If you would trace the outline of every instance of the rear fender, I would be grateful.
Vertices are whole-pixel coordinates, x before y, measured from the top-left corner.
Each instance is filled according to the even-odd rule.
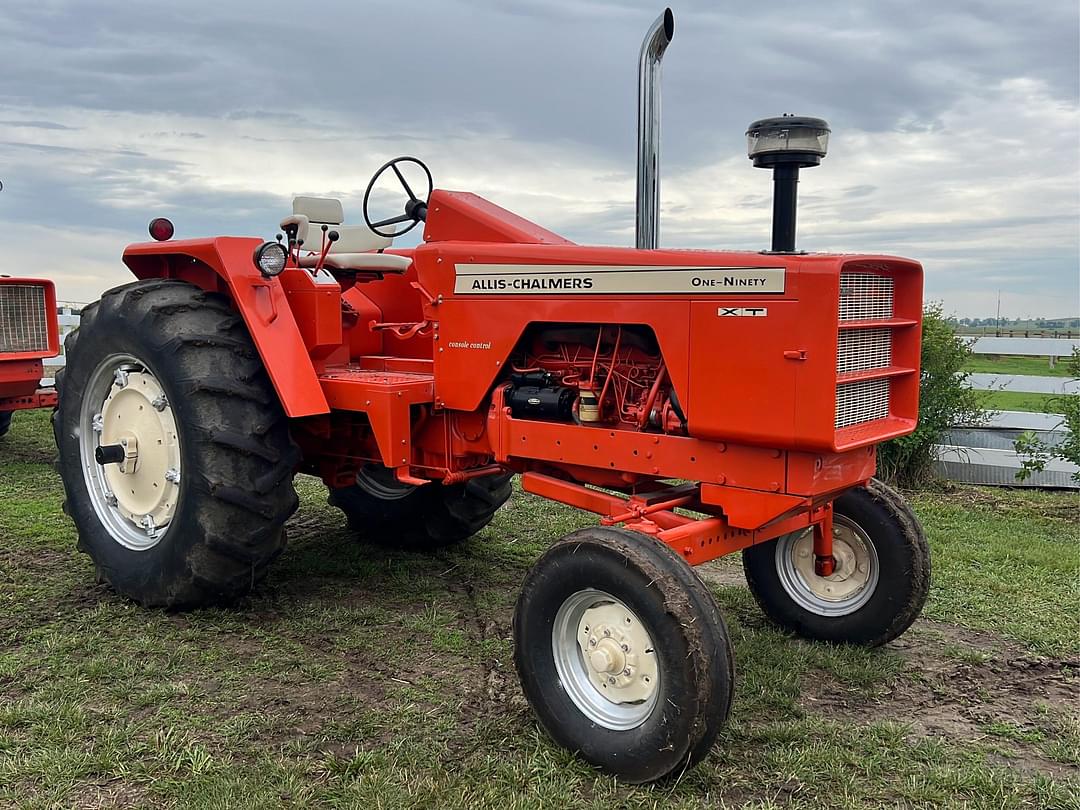
[[[262,241],[253,238],[219,237],[217,238],[132,244],[124,251],[123,261],[138,279],[171,278],[187,281],[205,290],[227,294],[244,320],[286,413],[292,418],[329,413],[329,408],[313,364],[280,282],[275,278],[266,279],[254,266],[253,253]]]

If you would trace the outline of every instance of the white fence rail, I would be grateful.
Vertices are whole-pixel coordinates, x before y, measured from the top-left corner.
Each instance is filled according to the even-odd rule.
[[[1043,471],[1033,473],[1023,481],[1016,480],[1023,461],[1013,448],[1013,443],[1022,433],[1031,432],[1049,446],[1058,446],[1070,435],[1060,414],[1043,414],[1009,411],[993,413],[987,424],[978,427],[958,426],[948,433],[936,448],[938,458],[937,469],[941,475],[955,481],[989,485],[1067,488],[1080,488],[1072,475],[1078,471],[1077,465],[1057,459],[1049,461]],[[968,385],[977,390],[1063,395],[1080,393],[1080,382],[1064,377],[974,373],[967,376]],[[974,354],[1058,358],[1070,356],[1080,340],[1056,338],[980,337],[971,343]]]
[[[58,319],[60,338],[60,354],[52,358],[47,358],[44,362],[45,367],[52,370],[63,367],[66,363],[64,351],[64,343],[66,336],[80,324],[80,316],[77,310],[70,307],[63,307],[59,309]]]
[[[1074,348],[1080,346],[1080,340],[1063,338],[978,337],[973,339],[972,350],[975,354],[1006,355],[1046,357],[1066,357],[1072,354]]]

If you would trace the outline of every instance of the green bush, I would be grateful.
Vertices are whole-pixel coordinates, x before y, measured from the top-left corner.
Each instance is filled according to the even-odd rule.
[[[958,336],[944,315],[940,303],[931,303],[925,308],[922,331],[920,394],[918,427],[912,434],[883,443],[878,449],[878,477],[903,487],[918,487],[932,481],[933,448],[945,431],[958,424],[975,425],[985,421],[985,413],[978,393],[965,385],[968,374],[961,370],[972,352],[968,343]]]
[[[1057,458],[1080,465],[1080,393],[1067,393],[1053,398],[1048,402],[1054,413],[1060,412],[1064,416],[1062,424],[1069,432],[1062,444],[1055,446],[1047,445],[1031,432],[1026,432],[1019,437],[1014,445],[1017,453],[1022,457],[1020,470],[1016,477],[1022,482],[1031,476],[1033,472],[1043,470],[1050,459]],[[1080,348],[1074,348],[1068,364],[1069,376],[1075,380],[1080,378]],[[1074,472],[1071,477],[1080,483],[1080,472]]]

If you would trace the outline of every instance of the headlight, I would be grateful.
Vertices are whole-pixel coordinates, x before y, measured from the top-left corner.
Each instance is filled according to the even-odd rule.
[[[265,242],[256,249],[253,259],[255,265],[265,277],[276,277],[285,269],[287,256],[285,247],[277,242]]]

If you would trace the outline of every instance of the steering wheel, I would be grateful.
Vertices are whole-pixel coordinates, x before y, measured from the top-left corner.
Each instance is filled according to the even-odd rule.
[[[422,221],[426,221],[427,207],[427,200],[433,189],[432,174],[425,164],[414,157],[402,156],[388,162],[378,169],[366,188],[363,200],[363,216],[366,224],[373,233],[385,238],[391,238],[405,234]],[[369,213],[369,199],[376,182],[387,169],[392,169],[409,198],[404,205],[404,214],[372,222]],[[427,181],[427,190],[422,198],[416,196],[398,167],[398,163],[414,163],[424,170]],[[380,228],[410,221],[412,224],[400,231],[383,232]]]

